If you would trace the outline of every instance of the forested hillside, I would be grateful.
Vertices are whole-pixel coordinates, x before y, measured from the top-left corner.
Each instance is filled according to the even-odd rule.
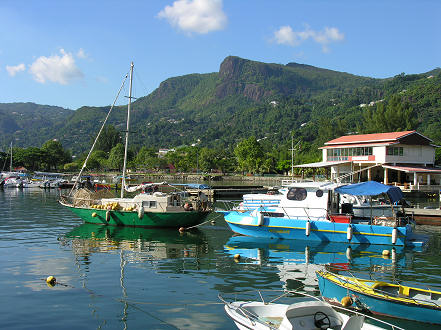
[[[133,103],[131,143],[137,150],[143,146],[158,148],[169,148],[197,143],[202,147],[231,150],[242,140],[254,136],[268,152],[275,154],[287,153],[291,143],[291,133],[299,146],[297,162],[319,159],[318,147],[326,141],[344,134],[391,130],[415,129],[441,145],[441,69],[425,73],[408,75],[402,74],[386,79],[375,79],[294,63],[284,65],[262,63],[234,57],[228,57],[221,63],[219,73],[193,74],[168,79],[148,96],[136,95],[138,99]],[[40,146],[49,139],[56,138],[75,155],[88,149],[109,108],[83,107],[75,111],[26,103],[0,104],[0,143],[4,150],[12,140],[17,147]],[[122,132],[125,128],[125,108],[119,107],[114,110],[109,123]]]

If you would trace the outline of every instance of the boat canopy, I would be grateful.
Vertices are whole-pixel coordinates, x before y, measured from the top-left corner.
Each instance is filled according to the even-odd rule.
[[[175,186],[182,186],[193,189],[211,189],[211,187],[210,186],[205,184],[189,183],[180,184],[176,183],[170,183],[170,185]]]
[[[346,194],[358,196],[372,196],[384,194],[388,195],[392,203],[394,203],[402,199],[403,195],[401,189],[398,187],[385,185],[381,183],[374,181],[369,181],[355,184],[346,185],[335,189],[335,191],[341,194]]]

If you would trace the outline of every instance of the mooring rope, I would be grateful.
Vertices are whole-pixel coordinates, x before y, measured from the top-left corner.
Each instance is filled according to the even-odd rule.
[[[222,216],[223,216],[223,214],[219,214],[214,218],[210,219],[200,224],[189,227],[183,228],[186,230],[187,230],[191,229],[196,228],[205,224],[209,222],[210,222],[214,221]]]

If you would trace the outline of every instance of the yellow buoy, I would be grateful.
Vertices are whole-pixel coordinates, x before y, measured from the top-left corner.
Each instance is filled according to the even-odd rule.
[[[344,297],[343,297],[341,301],[341,305],[344,307],[348,307],[352,305],[353,303],[353,301],[351,297],[347,296],[346,296]]]
[[[390,253],[390,251],[388,250],[383,250],[382,253],[383,257],[389,257]]]
[[[239,262],[241,257],[240,254],[235,254],[234,257],[235,262]]]
[[[49,276],[46,278],[46,282],[49,286],[53,287],[56,283],[56,278],[53,276]]]
[[[91,215],[92,217],[96,217],[97,215],[96,211],[95,213],[94,211]]]

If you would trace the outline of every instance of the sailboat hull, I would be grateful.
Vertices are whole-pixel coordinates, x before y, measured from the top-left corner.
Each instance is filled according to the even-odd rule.
[[[173,227],[177,228],[182,227],[186,227],[198,225],[204,221],[210,212],[208,211],[202,211],[198,212],[194,211],[180,212],[145,212],[141,219],[140,217],[139,219],[138,212],[134,211],[108,210],[103,210],[88,208],[82,208],[65,205],[74,213],[84,220],[85,223],[116,226],[149,227]]]

